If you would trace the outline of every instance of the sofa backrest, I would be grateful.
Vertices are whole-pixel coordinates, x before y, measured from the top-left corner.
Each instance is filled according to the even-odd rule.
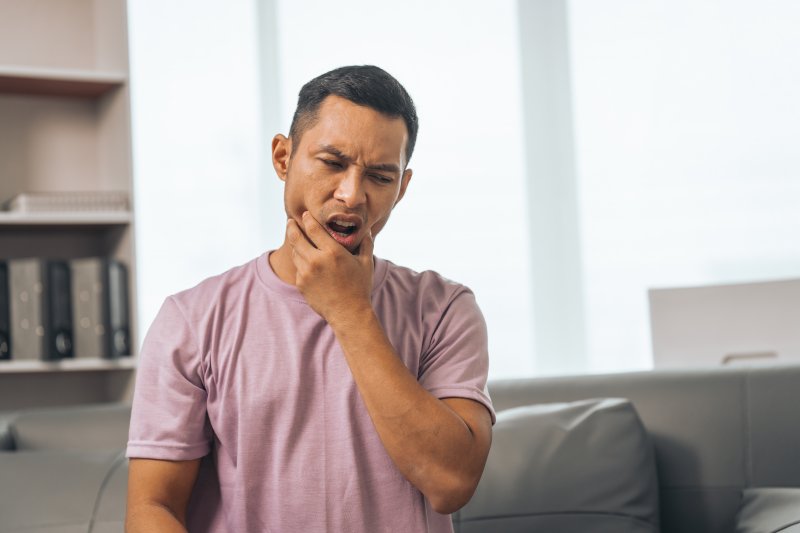
[[[587,398],[622,397],[632,401],[655,445],[660,489],[661,524],[663,533],[719,533],[732,531],[744,487],[800,487],[800,430],[796,406],[800,404],[800,365],[754,368],[727,368],[681,371],[656,371],[601,375],[502,380],[489,383],[489,390],[497,411],[529,404],[573,401]]]
[[[11,449],[19,451],[34,451],[53,450],[62,451],[117,450],[125,448],[127,442],[130,414],[130,406],[122,403],[111,403],[48,408],[36,408],[0,416],[0,449]]]

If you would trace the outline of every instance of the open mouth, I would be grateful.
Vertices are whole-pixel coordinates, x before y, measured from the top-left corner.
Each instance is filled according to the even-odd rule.
[[[356,223],[348,221],[340,220],[333,219],[327,223],[327,227],[332,231],[344,237],[349,236],[357,231],[358,227]]]
[[[364,223],[362,218],[356,215],[342,214],[338,214],[330,217],[325,224],[326,229],[333,238],[340,244],[352,252],[357,249],[360,230]]]

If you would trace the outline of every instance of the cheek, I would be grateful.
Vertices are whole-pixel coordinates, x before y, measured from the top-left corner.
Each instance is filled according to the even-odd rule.
[[[312,211],[314,207],[316,194],[313,185],[313,180],[301,175],[295,174],[286,180],[284,192],[284,203],[287,214],[300,217],[303,211],[307,210]]]
[[[372,220],[375,220],[371,227],[371,230],[373,237],[381,231],[388,221],[391,212],[381,214],[383,215],[378,218]]]
[[[374,236],[386,225],[395,206],[398,195],[396,194],[391,194],[379,199],[375,198],[377,204],[380,204],[381,208],[370,215],[370,220],[372,221],[371,230]]]
[[[297,214],[297,210],[302,206],[302,196],[298,194],[298,189],[287,181],[284,191],[284,204],[287,215],[293,216]]]

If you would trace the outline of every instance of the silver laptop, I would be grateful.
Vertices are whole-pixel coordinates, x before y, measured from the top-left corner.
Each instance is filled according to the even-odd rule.
[[[680,288],[649,289],[651,334],[655,368],[679,368],[703,366],[772,364],[800,361],[800,279]]]

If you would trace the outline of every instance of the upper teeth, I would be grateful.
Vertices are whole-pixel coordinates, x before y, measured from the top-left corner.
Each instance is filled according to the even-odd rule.
[[[346,221],[334,220],[333,222],[340,226],[347,227],[352,227],[356,225],[355,223]]]

